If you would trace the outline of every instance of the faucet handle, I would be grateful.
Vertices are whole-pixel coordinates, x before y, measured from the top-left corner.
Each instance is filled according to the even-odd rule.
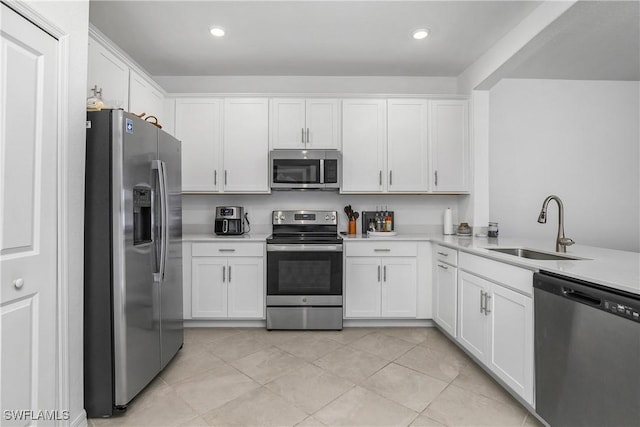
[[[558,240],[558,242],[559,244],[565,246],[570,246],[576,243],[575,242],[573,239],[565,237],[563,237]]]

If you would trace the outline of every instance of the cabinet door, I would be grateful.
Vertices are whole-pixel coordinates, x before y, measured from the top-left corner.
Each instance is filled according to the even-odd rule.
[[[426,100],[398,99],[390,99],[388,103],[388,120],[387,165],[388,169],[387,178],[389,192],[427,192],[429,188],[429,158],[427,125],[428,115],[428,105]]]
[[[489,317],[481,309],[481,304],[484,304],[483,294],[490,289],[492,283],[465,272],[460,272],[459,277],[458,304],[458,315],[459,331],[458,340],[464,347],[481,361],[486,362],[488,349]]]
[[[93,95],[91,89],[95,86],[102,91],[102,98],[108,108],[122,108],[126,111],[129,111],[129,70],[128,66],[96,41],[89,37],[88,65],[87,96]]]
[[[306,148],[311,149],[339,149],[338,113],[339,103],[337,99],[308,99],[306,102],[306,115],[307,141]]]
[[[271,100],[271,106],[270,110],[271,118],[271,129],[272,145],[274,149],[301,149],[305,148],[306,134],[305,111],[305,100],[298,98],[277,98]]]
[[[140,114],[144,113],[148,116],[155,116],[160,124],[163,125],[164,113],[164,95],[158,90],[144,77],[135,71],[130,69],[129,82],[129,110],[135,114]]]
[[[491,314],[491,333],[489,367],[495,373],[508,385],[529,403],[533,405],[533,327],[532,298],[493,283],[489,307]]]
[[[386,188],[385,148],[386,144],[386,100],[366,99],[343,99],[342,124],[343,183],[342,181],[341,192],[347,193],[368,192],[383,192]]]
[[[222,128],[222,100],[213,98],[176,99],[176,113],[175,134],[176,138],[182,141],[182,192],[212,192],[219,191],[222,174],[220,163]]]
[[[463,192],[469,190],[469,167],[468,104],[466,100],[439,100],[430,102],[430,134],[432,158],[433,184],[432,191],[437,192]]]
[[[417,278],[416,259],[408,257],[390,257],[382,259],[382,271],[381,306],[381,316],[391,318],[416,318],[416,296]]]
[[[380,288],[382,277],[382,268],[379,257],[346,257],[345,302],[345,317],[352,318],[373,318],[380,317],[381,309],[381,293]]]
[[[454,338],[457,336],[456,326],[457,314],[457,268],[441,262],[435,262],[435,269],[434,306],[434,321]]]
[[[228,317],[237,318],[264,318],[264,278],[263,257],[238,257],[236,258],[229,258],[228,263],[227,277],[228,289]]]
[[[214,318],[227,317],[227,285],[226,281],[227,269],[227,259],[223,257],[192,257],[192,318]]]
[[[223,151],[223,158],[224,170],[223,175],[224,191],[235,192],[268,193],[270,188],[268,177],[268,100],[264,98],[226,98],[224,104]]]

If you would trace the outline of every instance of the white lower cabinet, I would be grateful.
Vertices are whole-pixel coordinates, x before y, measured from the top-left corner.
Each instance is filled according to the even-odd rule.
[[[533,374],[534,370],[533,345],[533,301],[530,292],[523,293],[515,290],[532,288],[532,272],[467,254],[461,254],[459,266],[461,270],[458,279],[458,342],[527,402],[533,406]],[[482,273],[494,271],[496,276],[483,278],[464,270],[470,266],[477,266]],[[501,282],[493,281],[494,277],[501,277]],[[516,273],[509,280],[508,273]]]
[[[416,244],[411,242],[375,243],[363,243],[358,242],[347,244],[345,267],[345,318],[416,318],[417,312],[417,305],[416,300],[418,279],[417,275]]]
[[[202,243],[193,243],[191,261],[191,318],[230,318],[247,319],[264,318],[264,268],[263,245],[259,243],[233,244]]]
[[[457,335],[457,302],[458,298],[457,285],[458,270],[456,266],[457,264],[457,250],[437,245],[434,249],[434,267],[433,308],[433,320],[454,339]]]

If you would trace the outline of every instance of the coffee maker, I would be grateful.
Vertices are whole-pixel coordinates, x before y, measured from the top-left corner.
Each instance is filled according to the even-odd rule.
[[[214,231],[216,235],[242,235],[245,231],[244,223],[245,217],[244,208],[237,206],[218,206],[216,209],[216,215],[214,223]]]

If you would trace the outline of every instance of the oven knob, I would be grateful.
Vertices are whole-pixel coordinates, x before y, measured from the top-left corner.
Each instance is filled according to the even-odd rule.
[[[327,222],[330,218],[330,216],[328,215],[327,216],[326,214],[325,219]]]
[[[304,303],[308,302],[307,301],[307,298],[303,298],[302,301]]]
[[[285,216],[284,215],[280,215],[279,219],[284,221],[285,220]]]
[[[336,218],[336,216],[335,215],[331,215],[331,220],[335,220]]]

